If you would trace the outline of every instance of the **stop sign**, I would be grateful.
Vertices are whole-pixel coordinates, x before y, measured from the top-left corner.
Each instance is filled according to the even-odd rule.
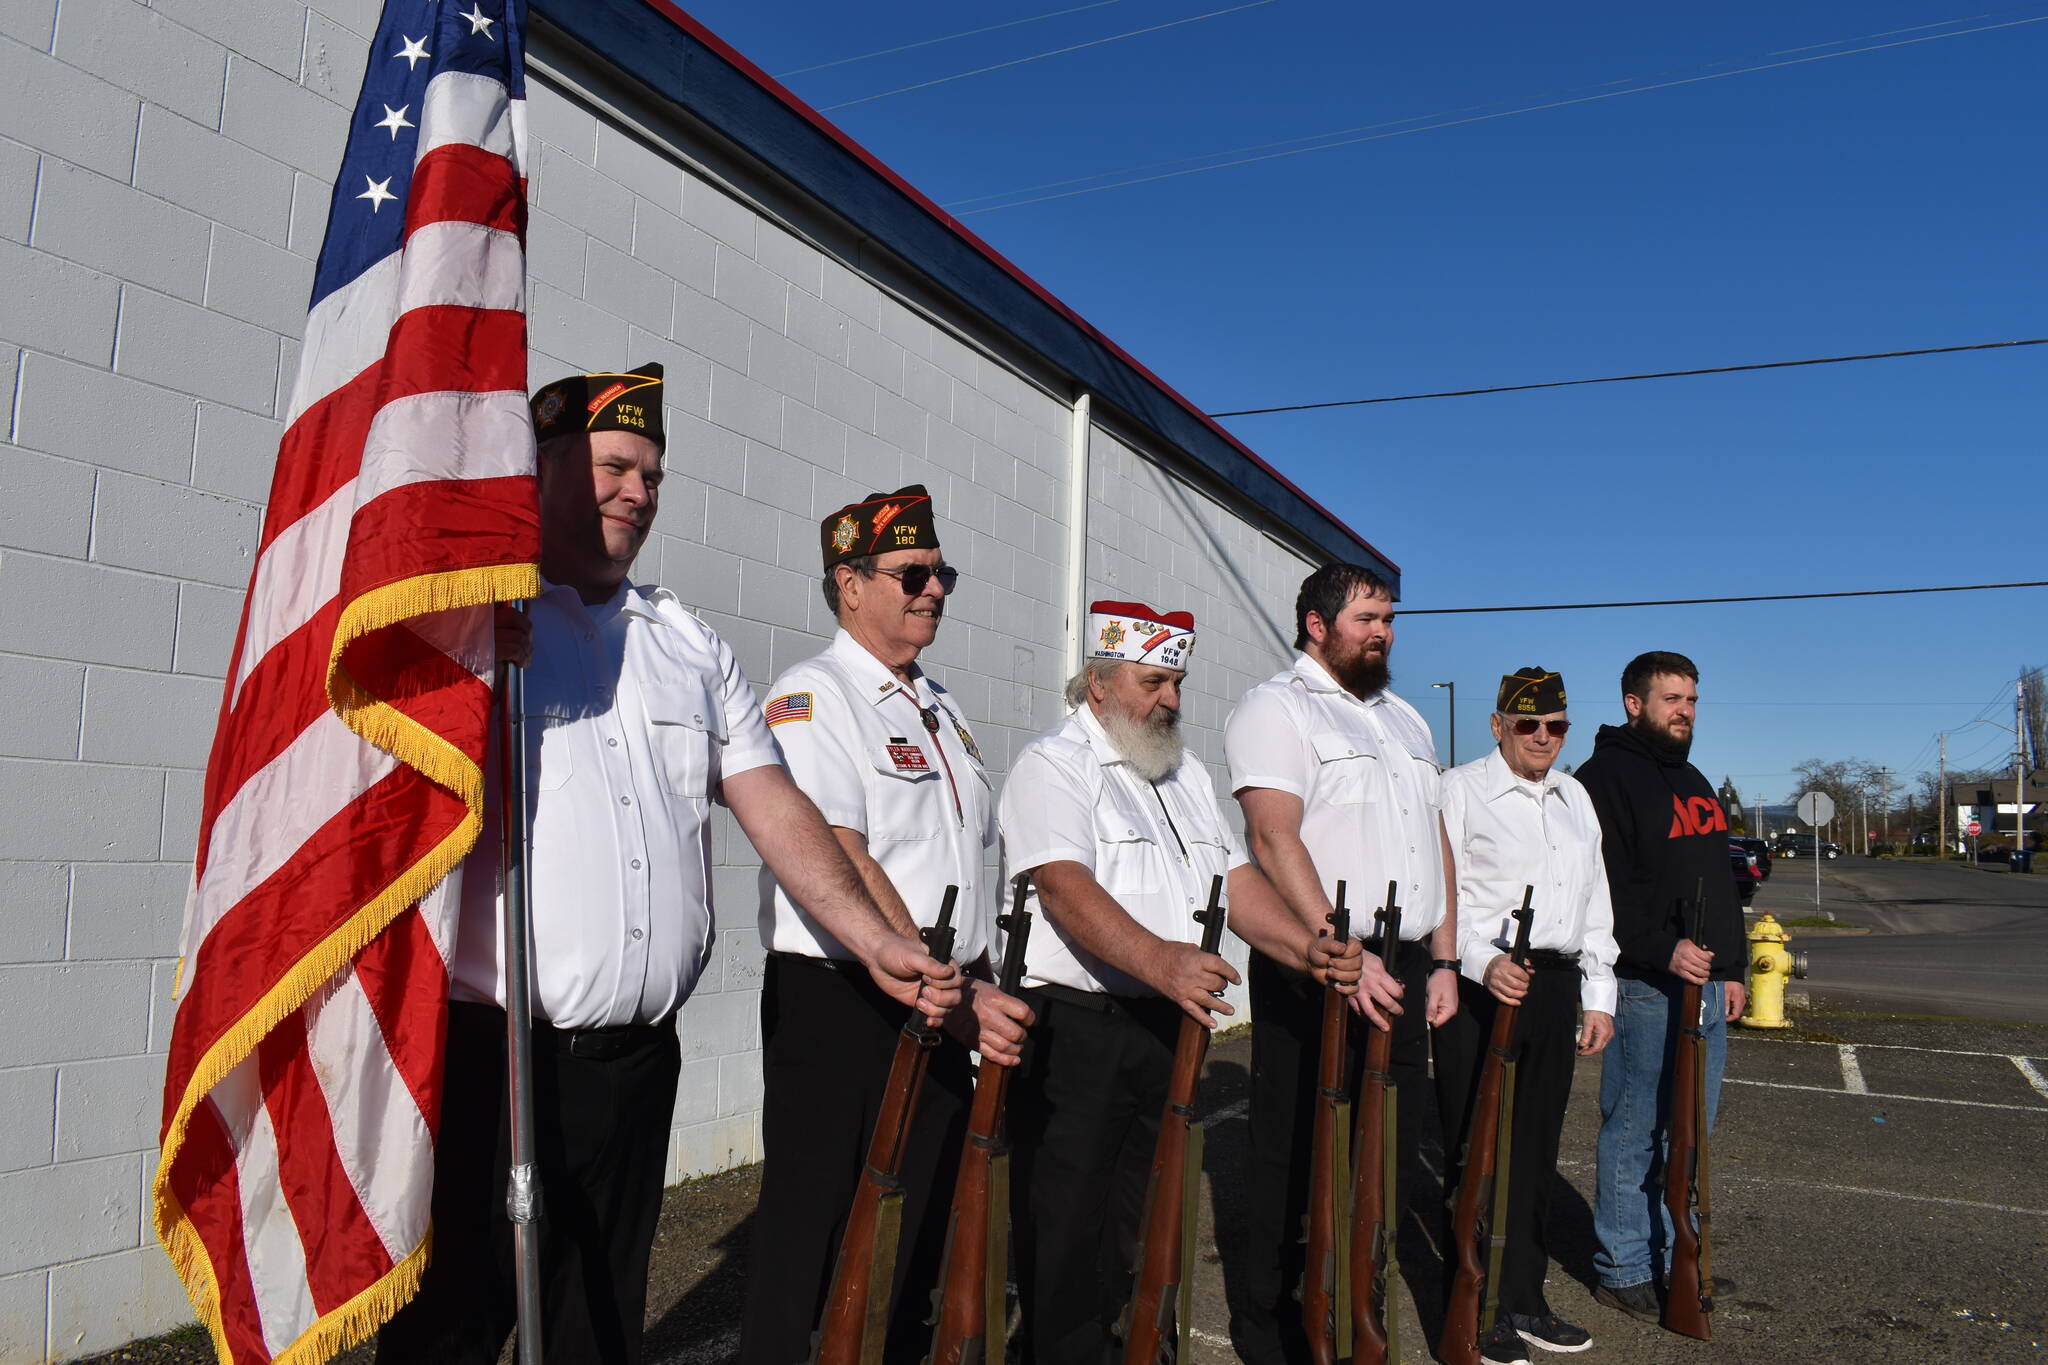
[[[1967,834],[1972,837],[1980,835],[1981,831],[1980,823],[1973,819],[1967,826]]]

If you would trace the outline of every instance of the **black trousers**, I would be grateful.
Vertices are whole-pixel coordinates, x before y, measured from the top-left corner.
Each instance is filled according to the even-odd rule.
[[[765,1162],[754,1224],[740,1356],[747,1365],[794,1365],[809,1358],[902,1027],[910,1012],[876,986],[864,967],[790,954],[770,954],[765,969],[762,1002],[764,1090],[762,1123]],[[909,1134],[902,1171],[905,1188],[888,1359],[920,1361],[930,1346],[931,1293],[936,1288],[973,1077],[966,1050],[947,1038],[932,1053]]]
[[[1510,1055],[1518,1064],[1509,1167],[1509,1190],[1499,1302],[1502,1312],[1538,1315],[1548,1312],[1543,1287],[1548,1261],[1544,1227],[1551,1201],[1562,1126],[1574,1075],[1581,974],[1574,968],[1534,970],[1528,994],[1518,1012]],[[1453,1190],[1464,1160],[1463,1144],[1498,1003],[1483,987],[1461,978],[1461,1013],[1437,1034],[1437,1070],[1447,1094],[1457,1097],[1445,1116]]]
[[[679,1043],[672,1023],[570,1033],[537,1022],[534,1033],[535,1110],[542,1199],[543,1351],[548,1362],[639,1365],[650,1252],[660,1208],[666,1155],[679,1071]],[[512,1231],[503,1207],[510,1154],[504,1011],[493,1006],[450,1003],[432,1202],[433,1250],[419,1293],[380,1332],[376,1357],[389,1365],[494,1365],[517,1320]]]
[[[1115,1328],[1130,1299],[1146,1189],[1183,1012],[1173,1002],[1157,997],[1135,999],[1040,988],[1022,992],[1038,1014],[1023,1063],[1010,1088],[1008,1118],[1013,1147],[1012,1215],[1023,1318],[1019,1359],[1037,1365],[1104,1365],[1117,1359]]]
[[[1241,1358],[1255,1365],[1309,1360],[1297,1295],[1305,1260],[1304,1236],[1312,1136],[1311,1116],[1319,1061],[1323,988],[1307,976],[1287,970],[1254,951],[1247,971],[1253,1034],[1245,1248],[1231,1293],[1231,1336]],[[1396,1144],[1405,1208],[1413,1206],[1430,1058],[1425,996],[1431,961],[1428,943],[1417,941],[1401,946],[1397,973],[1405,988],[1402,1013],[1394,1018],[1390,1071],[1400,1097]],[[1355,1096],[1371,1026],[1354,1014],[1350,1022],[1347,1083]]]

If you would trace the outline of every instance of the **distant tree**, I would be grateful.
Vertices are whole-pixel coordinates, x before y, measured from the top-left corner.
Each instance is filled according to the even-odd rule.
[[[1747,817],[1742,799],[1731,778],[1724,776],[1718,795],[1729,817],[1731,832],[1746,835],[1750,833],[1747,824]]]
[[[2022,676],[2025,693],[2024,724],[2028,739],[2029,762],[2031,767],[2044,766],[2044,753],[2048,753],[2048,681],[2041,666],[2034,666],[2023,670]]]

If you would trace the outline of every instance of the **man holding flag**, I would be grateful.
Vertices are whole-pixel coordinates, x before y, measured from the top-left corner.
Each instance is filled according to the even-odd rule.
[[[534,429],[526,398],[524,0],[391,1],[378,26],[330,209],[293,396],[207,774],[154,1193],[156,1227],[224,1364],[318,1361],[372,1333],[417,1291],[429,1260],[436,1135],[463,1102],[442,1084],[476,1080],[467,1062],[443,1071],[443,1041],[460,1048],[469,1026],[448,1023],[451,987],[488,1000],[494,979],[472,955],[458,872],[482,829],[495,604],[538,594],[537,563],[574,565],[559,609],[590,613],[582,579],[593,543],[636,550],[652,517],[646,450],[600,473],[601,442],[586,429],[569,442],[574,477],[550,477],[545,517],[536,517]],[[681,708],[605,737],[642,745],[625,799],[649,784],[702,804],[722,795],[746,824],[775,823],[779,856],[803,862],[805,804],[772,763],[700,774],[673,769],[661,724]],[[825,848],[811,876],[847,886],[845,928],[904,995],[940,1013],[957,999],[957,978],[910,946],[859,927],[874,908],[818,823]],[[687,633],[655,599],[622,585],[626,553],[600,606],[641,603],[622,631]],[[703,710],[695,756],[710,762],[710,734],[744,731],[723,707]],[[631,1359],[640,1326],[612,1303],[614,1358]],[[736,669],[700,678],[700,699],[744,695]],[[540,733],[540,786],[569,777]],[[589,1227],[573,1183],[561,1192],[568,1228]],[[593,712],[610,703],[596,678],[578,694]],[[431,1247],[452,1268],[460,1233]],[[612,869],[620,887],[652,868]],[[731,660],[700,625],[702,649]],[[688,961],[679,932],[666,960]],[[541,914],[588,914],[580,901]],[[560,530],[579,548],[560,558]],[[687,834],[658,832],[677,851]],[[649,965],[640,996],[658,988]]]

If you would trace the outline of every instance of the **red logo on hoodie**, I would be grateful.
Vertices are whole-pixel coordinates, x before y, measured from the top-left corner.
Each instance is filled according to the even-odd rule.
[[[1711,797],[1697,796],[1689,799],[1673,794],[1674,817],[1668,837],[1673,839],[1689,836],[1701,836],[1726,832],[1728,828],[1726,814],[1718,801]]]

